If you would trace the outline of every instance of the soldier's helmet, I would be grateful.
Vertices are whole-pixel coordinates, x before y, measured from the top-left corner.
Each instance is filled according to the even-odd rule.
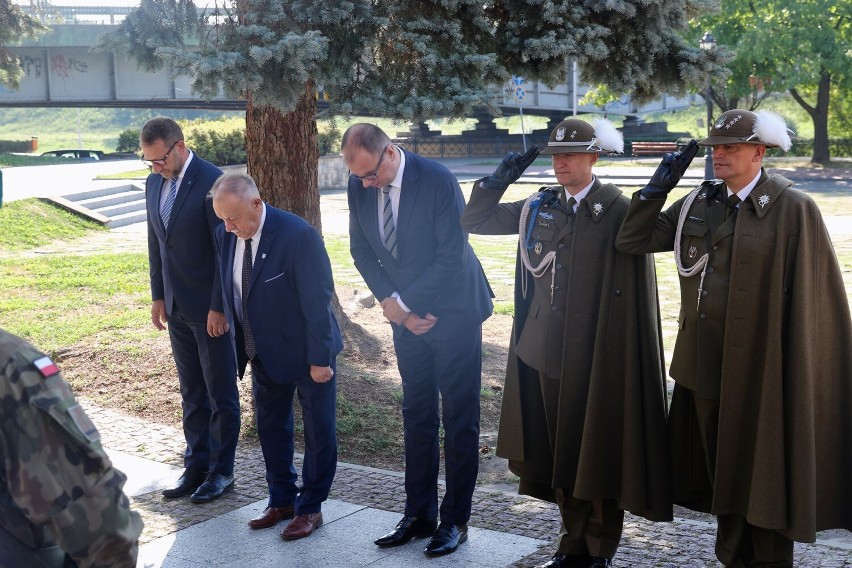
[[[604,118],[594,118],[591,123],[581,120],[572,118],[563,121],[557,125],[551,133],[547,146],[540,154],[547,155],[569,153],[622,153],[624,147],[623,136],[610,121]]]
[[[767,110],[761,110],[754,112],[741,109],[734,109],[725,112],[718,117],[710,130],[709,136],[697,143],[703,146],[710,146],[741,143],[761,145],[772,148],[779,147],[786,151],[791,147],[791,141],[789,131],[783,118],[774,112]]]

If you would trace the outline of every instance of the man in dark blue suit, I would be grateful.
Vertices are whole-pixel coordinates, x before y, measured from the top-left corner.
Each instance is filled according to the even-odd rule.
[[[244,174],[226,174],[217,180],[210,192],[215,212],[224,222],[216,234],[227,319],[233,329],[240,375],[251,360],[258,432],[265,461],[269,495],[268,506],[261,515],[248,523],[253,528],[268,528],[287,518],[294,518],[281,533],[282,539],[291,540],[306,537],[322,524],[321,503],[326,500],[336,469],[337,458],[335,405],[336,401],[336,357],[343,345],[337,322],[332,311],[333,283],[330,263],[320,233],[300,217],[264,204],[252,178]],[[305,447],[301,489],[296,484],[297,474],[293,464],[294,444],[293,399],[297,392],[302,407]]]
[[[152,170],[146,181],[146,196],[150,274],[152,297],[151,320],[156,329],[168,329],[179,380],[182,399],[184,433],[187,446],[184,459],[185,470],[176,485],[163,491],[163,495],[170,498],[191,494],[191,501],[198,503],[213,501],[232,488],[235,453],[240,427],[239,398],[236,381],[236,364],[225,318],[214,244],[214,230],[221,224],[206,196],[213,183],[223,173],[220,169],[198,157],[186,147],[181,127],[169,117],[159,117],[148,120],[139,136],[144,161]]]
[[[384,315],[393,326],[394,345],[403,386],[403,413],[406,468],[405,482],[406,494],[405,515],[394,531],[374,541],[380,546],[396,546],[418,536],[432,536],[424,552],[432,557],[453,552],[466,538],[479,461],[479,400],[481,377],[481,324],[492,312],[491,291],[480,265],[460,225],[460,216],[465,204],[457,180],[444,166],[396,147],[382,130],[371,124],[355,124],[343,134],[342,153],[351,173],[348,189],[350,216],[350,246],[355,265],[383,308]],[[446,482],[446,492],[438,510],[437,481],[439,466],[439,393],[442,404]]]

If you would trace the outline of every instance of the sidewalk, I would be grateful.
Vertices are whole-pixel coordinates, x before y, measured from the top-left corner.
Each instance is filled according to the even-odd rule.
[[[422,552],[426,540],[415,540],[399,548],[381,549],[371,542],[392,528],[400,518],[404,500],[403,474],[340,462],[329,500],[323,507],[325,524],[310,538],[288,543],[279,538],[280,527],[256,531],[247,528],[247,520],[260,513],[267,503],[262,457],[259,448],[241,443],[238,447],[235,488],[216,502],[195,506],[186,498],[167,500],[159,492],[181,473],[182,433],[177,429],[150,423],[85,403],[86,409],[99,428],[103,442],[116,466],[129,476],[124,490],[131,496],[133,508],[141,513],[146,524],[140,543],[139,568],[190,568],[211,566],[310,567],[352,568],[366,566],[386,568],[472,566],[530,567],[549,558],[560,525],[555,506],[506,491],[478,488],[474,496],[469,540],[455,553],[441,558],[427,558]],[[677,508],[673,523],[654,523],[626,514],[624,533],[614,565],[624,567],[718,567],[714,554],[715,523],[711,517]],[[826,531],[815,544],[796,544],[796,565],[812,568],[852,567],[852,535],[845,531]]]

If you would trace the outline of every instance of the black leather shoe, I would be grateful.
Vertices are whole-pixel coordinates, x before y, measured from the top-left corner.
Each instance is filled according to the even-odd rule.
[[[436,529],[438,524],[436,519],[427,519],[409,516],[404,516],[393,531],[375,540],[374,544],[385,547],[397,546],[405,543],[416,537],[421,538],[432,536]]]
[[[563,553],[556,553],[546,562],[535,567],[536,568],[586,568],[593,559],[593,558],[587,555],[567,555]]]
[[[439,556],[451,553],[457,549],[459,545],[467,540],[467,525],[456,525],[442,522],[432,538],[423,552],[428,556]]]
[[[209,473],[205,482],[190,496],[190,501],[194,503],[204,503],[212,501],[220,497],[234,487],[234,475],[226,476],[216,473]]]
[[[166,489],[161,492],[163,496],[169,498],[175,498],[180,497],[194,493],[204,481],[207,474],[203,471],[192,468],[187,468],[179,478],[175,486]]]
[[[591,557],[590,561],[586,564],[586,568],[607,568],[611,567],[611,560],[607,558],[603,557]]]

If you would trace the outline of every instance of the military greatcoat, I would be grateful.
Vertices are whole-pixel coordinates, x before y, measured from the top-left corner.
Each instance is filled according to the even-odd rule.
[[[735,514],[745,517],[750,525],[776,530],[790,539],[812,543],[816,531],[833,528],[852,529],[852,328],[847,295],[832,244],[818,208],[808,196],[791,188],[792,181],[764,172],[736,215],[725,220],[725,206],[715,197],[728,195],[723,183],[702,185],[688,213],[682,230],[681,259],[686,269],[705,253],[709,254],[708,272],[700,286],[700,276],[681,277],[681,307],[678,338],[669,374],[701,398],[718,398],[720,405],[715,475],[711,481],[706,469],[691,467],[702,442],[689,436],[688,416],[671,416],[673,439],[682,443],[672,449],[676,478],[676,502],[718,515]],[[635,254],[673,250],[676,225],[686,197],[661,212],[665,199],[644,200],[635,194],[618,240],[618,249]]]
[[[498,437],[497,454],[509,459],[510,468],[521,478],[519,492],[554,501],[554,488],[561,488],[580,500],[614,499],[620,508],[653,520],[668,520],[672,517],[666,436],[666,396],[660,326],[653,257],[621,254],[615,250],[615,239],[629,202],[617,187],[595,181],[587,197],[579,203],[576,215],[570,216],[553,206],[529,221],[532,226],[530,258],[534,266],[550,251],[555,251],[556,275],[552,282],[550,270],[536,278],[518,263],[515,292],[515,312]],[[502,193],[476,185],[461,220],[466,231],[479,234],[517,234],[524,201],[498,204]],[[550,444],[539,380],[539,371],[560,379],[558,420],[554,449]]]
[[[62,550],[82,567],[129,568],[136,565],[138,539],[143,526],[139,513],[131,511],[128,499],[122,490],[127,476],[114,468],[100,443],[97,430],[83,411],[52,361],[20,339],[0,329],[0,543],[0,566],[43,566],[33,560],[35,554],[49,565],[63,566]]]

